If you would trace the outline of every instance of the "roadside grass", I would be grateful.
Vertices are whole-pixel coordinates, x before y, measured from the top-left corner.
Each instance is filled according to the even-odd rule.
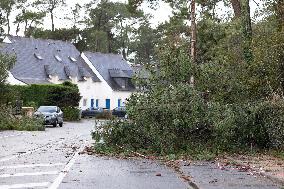
[[[43,123],[42,120],[40,120],[23,116],[23,117],[16,118],[18,117],[4,117],[0,118],[0,131],[7,130],[12,130],[29,131],[43,131],[45,130],[45,126],[41,123]]]
[[[270,152],[269,150],[267,154],[272,156],[275,157],[279,158],[283,160],[284,160],[284,150],[270,150]]]

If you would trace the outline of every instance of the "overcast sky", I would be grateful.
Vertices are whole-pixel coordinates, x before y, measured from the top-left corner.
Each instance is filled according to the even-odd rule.
[[[56,28],[72,27],[72,22],[68,21],[64,18],[70,13],[72,7],[74,7],[76,3],[83,5],[92,1],[93,0],[66,0],[67,4],[67,7],[63,8],[63,10],[59,10],[59,8],[56,12],[55,25]],[[151,22],[153,26],[157,26],[159,22],[160,23],[169,20],[169,18],[171,14],[171,8],[165,3],[160,3],[160,7],[156,10],[151,9],[144,3],[142,7],[143,7],[144,12],[150,14],[154,17],[149,21]],[[218,11],[217,11],[220,16],[225,15],[232,11],[231,9],[227,9],[220,5]],[[254,0],[256,1],[251,1],[252,17],[256,9],[258,8],[257,3],[261,6],[261,0]],[[46,29],[51,29],[51,24],[50,17],[48,14],[48,17],[44,20],[43,27]],[[16,26],[15,26],[10,27],[12,28],[11,33],[15,35]],[[17,12],[13,12],[12,17],[10,18],[14,19],[17,14]],[[113,1],[125,2],[128,0],[115,0]],[[85,12],[81,12],[82,17],[84,14],[85,16]],[[21,36],[22,32],[20,32]]]

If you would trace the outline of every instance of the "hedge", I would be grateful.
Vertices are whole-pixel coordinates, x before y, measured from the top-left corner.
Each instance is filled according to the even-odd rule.
[[[78,110],[74,111],[69,111],[74,109],[79,106],[80,96],[79,90],[77,86],[69,82],[65,82],[62,84],[49,84],[39,85],[35,84],[22,86],[17,85],[13,86],[9,86],[10,91],[14,91],[12,95],[16,96],[16,100],[22,100],[24,106],[32,106],[36,108],[44,105],[49,106],[47,105],[59,106],[63,110],[68,110],[63,115],[69,120],[78,120],[78,116],[79,112]]]

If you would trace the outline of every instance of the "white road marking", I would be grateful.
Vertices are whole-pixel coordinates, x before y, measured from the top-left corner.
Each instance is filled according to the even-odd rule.
[[[30,176],[34,176],[49,175],[55,175],[59,173],[56,171],[50,171],[48,172],[39,172],[23,173],[8,174],[4,174],[0,175],[0,178],[4,178],[15,177]]]
[[[26,168],[41,167],[53,167],[57,166],[64,165],[64,163],[55,163],[53,164],[30,164],[18,165],[8,166],[4,166],[0,167],[0,169],[13,169],[22,168]]]
[[[86,140],[83,145],[80,148],[74,155],[71,160],[67,163],[63,170],[62,170],[58,176],[54,181],[50,187],[47,189],[57,189],[63,180],[65,176],[66,176],[68,172],[74,164],[79,155],[80,152],[83,151],[84,148],[87,142]]]
[[[17,134],[14,134],[2,136],[0,138],[1,139],[13,137],[20,136],[21,135],[25,135],[25,133],[21,133]]]
[[[44,182],[40,183],[28,183],[22,184],[6,185],[0,185],[0,189],[13,189],[24,188],[28,188],[41,187],[45,187],[49,185],[51,183],[47,182]]]

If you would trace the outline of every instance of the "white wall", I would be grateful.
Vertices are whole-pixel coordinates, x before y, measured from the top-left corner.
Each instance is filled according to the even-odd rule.
[[[113,109],[118,106],[118,99],[121,99],[121,106],[126,100],[126,99],[130,97],[131,93],[132,92],[126,92],[114,91],[104,82],[93,82],[91,78],[90,78],[86,81],[79,81],[77,84],[82,98],[80,101],[80,105],[79,105],[83,110],[91,107],[91,99],[94,99],[94,106],[96,106],[96,101],[98,98],[99,102],[98,106],[104,108],[106,107],[106,99],[110,99],[110,108]],[[85,107],[83,103],[84,99],[87,101]]]
[[[96,99],[100,100],[99,101],[99,107],[105,108],[106,106],[106,99],[110,99],[110,109],[113,109],[118,106],[118,99],[121,99],[121,104],[122,106],[125,102],[127,98],[129,98],[132,93],[130,92],[117,91],[113,91],[112,89],[103,78],[90,61],[82,52],[82,57],[88,65],[97,76],[100,80],[102,82],[94,82],[90,83],[78,82],[78,86],[81,93],[83,97],[80,102],[80,106],[83,110],[87,108],[91,107],[91,99],[94,99],[94,106],[96,106]],[[87,102],[86,106],[83,106],[83,102],[86,98]]]
[[[6,83],[13,85],[27,85],[21,81],[16,79],[11,73],[12,72],[8,72],[9,75],[7,79],[6,78]]]

